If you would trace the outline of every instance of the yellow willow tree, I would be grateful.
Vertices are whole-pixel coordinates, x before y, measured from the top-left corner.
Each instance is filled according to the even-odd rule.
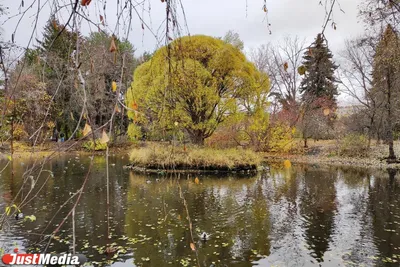
[[[266,101],[262,101],[261,97],[266,99],[269,88],[269,81],[265,74],[260,73],[252,63],[248,61],[242,52],[237,48],[219,39],[207,36],[199,35],[183,37],[156,51],[154,55],[150,60],[138,67],[134,73],[134,81],[128,90],[126,99],[127,105],[131,110],[127,114],[133,121],[128,129],[133,135],[137,135],[139,125],[164,133],[180,130],[188,134],[193,143],[202,145],[205,139],[211,136],[219,124],[237,112],[248,113],[248,110],[259,110],[267,107]],[[252,112],[257,115],[263,112]]]

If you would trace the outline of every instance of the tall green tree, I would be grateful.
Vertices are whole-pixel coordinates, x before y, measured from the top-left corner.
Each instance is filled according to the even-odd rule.
[[[71,57],[75,49],[79,36],[77,33],[72,32],[59,23],[55,18],[50,18],[44,28],[42,40],[38,41],[39,44],[37,48],[38,54],[34,63],[39,65],[39,68],[43,75],[43,80],[47,85],[46,89],[49,95],[54,96],[55,110],[55,114],[52,114],[55,120],[58,130],[65,133],[68,138],[77,124],[77,119],[81,111],[83,105],[82,100],[76,89],[78,87],[76,79],[76,74],[70,69],[76,69]],[[36,55],[30,51],[29,56]],[[79,39],[80,43],[83,40]]]
[[[386,138],[389,146],[389,152],[388,161],[394,161],[396,158],[394,151],[393,136],[394,125],[396,121],[396,117],[399,115],[400,91],[399,87],[400,85],[400,42],[398,35],[394,30],[391,25],[388,25],[385,30],[377,47],[373,65],[373,89],[376,93],[373,95],[384,103],[383,108],[386,124],[387,134]]]
[[[304,147],[307,147],[307,139],[317,132],[311,132],[312,129],[319,129],[318,132],[325,131],[326,132],[329,130],[324,130],[325,126],[331,126],[335,116],[334,112],[337,106],[337,102],[336,97],[338,93],[336,82],[335,73],[337,66],[333,61],[333,57],[322,35],[318,34],[316,39],[305,53],[303,64],[299,69],[300,73],[304,74],[303,80],[301,82],[299,90],[302,95],[302,108],[301,125],[304,141]]]
[[[318,34],[316,39],[309,49],[305,52],[303,64],[305,68],[305,74],[300,86],[300,94],[301,92],[303,101],[311,103],[318,98],[322,97],[332,101],[332,105],[336,105],[336,97],[338,94],[335,76],[334,73],[338,66],[332,61],[333,55],[326,44],[322,35]]]
[[[265,95],[269,89],[268,79],[262,79],[262,74],[250,63],[239,49],[219,39],[207,36],[200,35],[183,37],[158,50],[151,59],[137,68],[134,74],[134,81],[127,93],[127,105],[132,109],[138,109],[127,114],[138,123],[151,124],[161,131],[172,131],[178,128],[188,134],[193,142],[197,144],[203,144],[205,139],[211,136],[219,124],[242,107],[249,101],[260,102],[260,96]]]

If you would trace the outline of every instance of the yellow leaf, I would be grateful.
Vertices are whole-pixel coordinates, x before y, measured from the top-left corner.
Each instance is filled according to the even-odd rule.
[[[291,168],[291,164],[290,160],[284,160],[284,167],[288,169]]]
[[[19,212],[20,212],[22,211],[18,208],[16,204],[13,204],[12,207],[13,207]]]
[[[8,205],[5,209],[5,211],[7,216],[10,214],[11,210],[11,209]]]
[[[92,130],[89,124],[86,123],[84,128],[83,131],[83,136],[85,136],[89,134]]]
[[[194,181],[195,181],[195,184],[199,184],[200,182],[197,176]]]
[[[196,248],[194,243],[190,243],[190,248],[191,248],[193,252],[194,250],[195,252]]]
[[[100,143],[103,144],[108,143],[110,139],[109,138],[106,132],[103,130],[101,140],[100,138]]]
[[[112,91],[115,92],[116,92],[117,88],[117,84],[114,80],[112,83]]]
[[[323,111],[323,113],[326,117],[327,116],[330,114],[330,109],[329,108],[325,108]]]
[[[305,66],[301,65],[303,66],[298,67],[298,72],[300,75],[304,75],[306,71],[306,70]]]

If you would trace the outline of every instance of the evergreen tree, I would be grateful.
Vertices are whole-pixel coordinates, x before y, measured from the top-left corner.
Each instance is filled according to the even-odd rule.
[[[300,92],[302,95],[303,102],[311,103],[319,98],[323,98],[331,103],[329,108],[336,107],[336,96],[338,95],[337,86],[334,84],[336,80],[334,76],[334,73],[338,66],[332,61],[332,54],[326,44],[322,35],[318,34],[317,38],[305,54],[303,64],[305,68],[305,75],[300,86]]]
[[[78,34],[70,31],[62,25],[54,18],[50,18],[45,26],[42,40],[37,40],[39,44],[37,48],[38,54],[38,62],[41,68],[44,68],[44,81],[47,85],[46,89],[49,95],[55,95],[55,114],[53,114],[58,131],[62,132],[68,137],[76,127],[77,119],[81,114],[82,101],[77,90],[77,80],[75,74],[69,70],[75,67],[71,59],[74,50],[79,36]],[[61,79],[62,83],[60,84]]]
[[[299,73],[304,74],[304,77],[300,85],[300,93],[302,93],[302,109],[301,126],[303,134],[304,143],[304,147],[307,147],[307,140],[309,137],[320,138],[328,138],[332,135],[333,123],[336,117],[335,112],[337,106],[336,97],[338,94],[337,86],[335,84],[336,80],[334,73],[338,66],[332,60],[332,54],[326,44],[322,35],[318,34],[317,38],[307,51],[305,52],[303,64],[299,69]]]
[[[78,37],[76,33],[71,32],[67,29],[63,30],[64,26],[59,23],[57,19],[51,17],[48,21],[44,29],[43,36],[42,40],[37,40],[39,44],[38,48],[41,53],[45,55],[49,53],[56,53],[58,57],[67,61],[73,51]]]

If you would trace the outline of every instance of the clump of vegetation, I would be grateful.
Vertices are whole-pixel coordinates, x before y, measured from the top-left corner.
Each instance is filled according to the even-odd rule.
[[[142,137],[142,133],[140,127],[138,125],[131,123],[133,124],[129,124],[127,131],[127,135],[128,135],[130,141],[134,142],[140,140]]]
[[[214,170],[242,170],[255,169],[260,164],[261,160],[258,154],[251,150],[239,149],[222,149],[202,148],[194,146],[187,147],[185,146],[159,145],[153,144],[148,146],[133,149],[130,154],[130,160],[134,167],[135,166],[153,169],[164,169],[168,170],[172,169],[183,170],[187,169]]]
[[[268,147],[268,151],[273,152],[281,152],[286,153],[290,151],[294,148],[295,144],[293,136],[296,130],[295,128],[291,128],[283,123],[280,123],[275,125],[270,129],[269,134]]]
[[[106,150],[107,146],[107,143],[103,143],[99,140],[101,139],[96,139],[95,141],[91,140],[87,141],[82,144],[82,148],[83,148],[89,151],[94,151],[92,150],[98,151],[102,151]]]
[[[352,134],[348,134],[342,141],[339,148],[339,154],[343,156],[354,157],[367,157],[368,155],[369,149],[368,144],[368,140],[365,135]]]

